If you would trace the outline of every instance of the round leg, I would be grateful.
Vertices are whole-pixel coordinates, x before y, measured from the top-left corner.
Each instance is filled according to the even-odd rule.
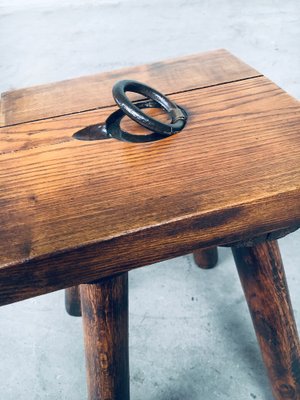
[[[300,400],[300,348],[298,335],[291,304],[284,270],[277,241],[259,243],[251,247],[241,247],[232,249],[240,278],[251,315],[265,365],[267,369],[272,387],[274,398],[278,400],[288,399]]]
[[[128,272],[117,276],[106,278],[90,284],[80,285],[85,347],[88,390],[89,400],[129,400],[129,365],[128,342]]]
[[[68,314],[72,316],[81,316],[81,308],[80,291],[79,286],[76,286],[68,288],[65,291],[65,307]]]
[[[197,250],[193,252],[195,262],[200,268],[204,269],[208,269],[212,268],[216,266],[218,261],[218,252],[217,247],[210,247],[212,248],[200,249]]]

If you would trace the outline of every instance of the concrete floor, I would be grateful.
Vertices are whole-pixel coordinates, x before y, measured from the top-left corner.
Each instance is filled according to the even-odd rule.
[[[0,91],[88,74],[100,71],[224,47],[230,50],[268,76],[295,97],[300,98],[300,4],[298,0],[257,0],[244,2],[236,0],[203,1],[191,0],[101,0],[97,1],[61,0],[0,0]],[[220,249],[219,268],[207,271],[200,270],[194,264],[191,256],[186,256],[130,272],[130,334],[131,386],[132,400],[213,400],[218,399],[247,400],[271,400],[271,396],[248,312],[229,249]],[[82,400],[86,395],[81,319],[67,316],[63,304],[63,291],[0,308],[0,314],[0,400],[37,400],[41,399]],[[300,299],[299,292],[300,274],[299,231],[280,241],[296,318],[300,326]]]

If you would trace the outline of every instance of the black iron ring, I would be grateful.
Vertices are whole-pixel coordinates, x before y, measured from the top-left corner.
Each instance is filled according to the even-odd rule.
[[[167,138],[167,135],[156,132],[152,132],[146,135],[140,135],[132,134],[121,129],[120,126],[121,121],[125,114],[121,108],[110,115],[107,119],[105,123],[105,127],[107,136],[113,138],[124,141],[136,143],[142,143],[155,141]],[[154,101],[148,101],[150,100],[136,103],[136,107],[140,110],[146,108],[163,108],[160,104]],[[185,110],[181,109],[182,114],[186,116]]]
[[[137,81],[129,80],[122,80],[115,84],[112,91],[114,99],[122,111],[133,120],[151,131],[165,136],[169,136],[182,130],[186,124],[187,114],[180,107],[156,90],[148,86]],[[141,94],[151,99],[167,112],[171,118],[171,123],[164,123],[143,113],[138,105],[131,102],[124,92],[129,91]]]

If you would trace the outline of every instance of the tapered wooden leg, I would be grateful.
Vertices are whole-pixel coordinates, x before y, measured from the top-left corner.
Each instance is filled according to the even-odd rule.
[[[199,267],[204,269],[208,269],[212,268],[216,266],[218,261],[218,252],[217,247],[212,247],[204,249],[199,249],[193,252],[195,262]]]
[[[102,279],[97,282],[80,286],[85,347],[88,390],[89,400],[129,400],[129,365],[128,342],[128,272],[117,276]]]
[[[265,365],[270,379],[275,400],[284,400],[289,399],[300,400],[300,352],[299,339],[291,305],[285,274],[277,241],[271,241],[262,243],[249,247],[232,248],[240,278],[248,304]]]
[[[81,308],[80,291],[79,286],[76,286],[68,288],[65,291],[65,307],[67,312],[72,316],[81,316]]]

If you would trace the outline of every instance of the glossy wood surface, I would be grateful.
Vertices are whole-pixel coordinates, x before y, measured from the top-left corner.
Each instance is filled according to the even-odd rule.
[[[129,400],[129,365],[128,342],[128,274],[125,273],[114,277],[107,278],[95,283],[81,285],[82,312],[85,348],[88,391],[88,400]]]
[[[9,125],[67,114],[76,113],[87,110],[110,106],[115,104],[111,94],[112,87],[116,81],[127,78],[141,81],[154,87],[166,94],[204,87],[247,78],[259,75],[259,73],[225,50],[219,50],[151,64],[127,68],[80,78],[3,93],[0,105],[0,125]]]
[[[300,350],[299,339],[291,305],[285,274],[277,241],[259,243],[252,247],[233,248],[233,252],[240,278],[243,287],[266,368],[269,376],[275,400],[300,400]]]
[[[183,132],[161,141],[138,145],[110,139],[101,141],[83,142],[72,139],[72,133],[85,126],[102,121],[116,108],[111,107],[0,129],[0,222],[0,255],[0,305],[86,282],[189,252],[197,248],[233,242],[300,223],[300,108],[298,103],[265,77],[241,79],[241,72],[237,73],[235,82],[225,83],[226,68],[224,67],[220,85],[182,92],[169,96],[189,112],[189,121]],[[127,121],[126,127],[137,134],[142,129]]]

